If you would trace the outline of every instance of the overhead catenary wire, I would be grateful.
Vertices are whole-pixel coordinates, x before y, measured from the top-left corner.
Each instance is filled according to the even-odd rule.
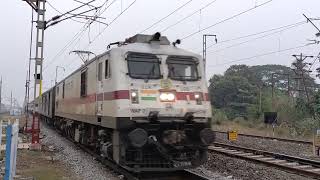
[[[88,47],[92,42],[96,40],[96,38],[102,34],[104,30],[106,30],[108,26],[110,26],[115,20],[121,16],[121,14],[128,9],[129,9],[130,6],[131,8],[131,4],[132,6],[134,2],[132,3],[123,11],[119,14],[118,15],[117,17],[113,19],[103,31],[94,38],[94,40],[89,43],[86,47]],[[118,0],[114,0],[102,11],[101,15],[102,14],[113,4]],[[66,65],[66,68],[69,68],[73,61],[77,59],[75,57],[70,63]]]
[[[108,24],[109,25],[105,27],[99,34],[95,36],[93,40],[90,42],[89,43],[85,48],[89,47],[106,29],[111,25],[124,13],[131,7],[132,7],[132,5],[138,0],[135,0],[129,5],[120,13]],[[107,10],[107,8],[111,6],[116,0],[115,0],[107,7],[106,8],[102,13],[106,10]],[[71,62],[66,66],[66,68],[70,68],[68,67],[73,63]],[[74,58],[73,60],[75,60]]]
[[[185,17],[179,20],[175,23],[168,26],[159,32],[164,32],[179,24],[185,20],[191,17],[196,14],[196,13],[201,12],[205,9],[209,7],[218,0],[214,0],[210,2],[201,8],[197,10],[192,13],[191,13]]]
[[[245,61],[260,57],[266,56],[282,52],[284,52],[296,49],[302,48],[310,45],[299,45],[301,46],[291,47],[293,48],[288,48],[280,50],[273,51],[257,55],[252,56],[250,57],[244,58],[228,61],[227,62],[213,65],[208,65],[209,68],[212,68],[218,66],[225,65],[237,62]]]
[[[87,4],[84,2],[77,0],[72,0],[78,3],[85,4],[90,7],[95,7],[95,6],[88,4]]]
[[[87,25],[88,25],[93,22],[89,20],[82,28],[78,33],[74,35],[72,39],[60,50],[58,54],[56,54],[54,58],[49,62],[50,64],[46,64],[48,65],[44,68],[46,68],[58,58],[60,56],[68,49],[68,47],[72,45],[77,39],[81,38],[88,27]],[[113,0],[110,4],[105,7],[99,14],[98,16],[102,15],[109,7],[114,4],[117,0]],[[119,15],[112,21],[113,23],[119,16]],[[106,0],[104,4],[102,5],[106,5],[108,1]],[[70,66],[72,64],[71,62],[67,65]],[[111,23],[109,23],[107,27],[109,27]],[[98,37],[96,36],[95,38],[91,43]],[[103,31],[99,33],[101,35]],[[123,13],[122,11],[121,15]],[[103,29],[105,30],[107,28]],[[53,75],[53,74],[54,73],[50,74]],[[90,46],[90,43],[89,44]]]
[[[313,67],[317,60],[318,59],[320,59],[320,51],[316,57],[314,57],[314,59],[311,64],[309,68],[309,72],[310,71],[312,67]]]
[[[64,14],[56,8],[48,1],[47,0],[48,5],[54,10],[61,15]],[[70,19],[72,20],[79,23],[87,23],[85,22],[79,21],[72,18]]]
[[[55,18],[59,18],[71,13],[72,12],[73,12],[91,3],[95,1],[96,0],[92,0],[84,4],[82,4],[82,5],[75,8],[66,12],[61,14],[62,15],[60,15]],[[96,10],[98,7],[95,7]]]
[[[139,33],[139,34],[143,33],[148,30],[155,26],[156,25],[172,15],[187,5],[193,1],[194,0],[190,0],[188,1],[177,8],[167,15],[157,21],[146,28]]]
[[[189,38],[201,32],[209,29],[215,26],[223,23],[227,21],[235,18],[246,13],[256,9],[265,5],[273,1],[274,0],[270,0],[268,1],[263,3],[256,6],[252,8],[250,8],[246,10],[236,14],[232,16],[220,21],[216,23],[206,27],[194,32],[187,35],[180,39],[184,40]]]
[[[100,8],[102,7],[97,7],[99,8],[90,9],[77,14],[74,14],[70,16],[64,18],[53,22],[47,25],[46,28],[47,28],[51,26],[56,25],[56,24],[66,20],[69,19],[70,19],[79,15],[81,15],[89,12],[95,10],[96,10],[96,11]]]
[[[132,7],[137,0],[135,0],[129,5],[120,13],[109,23],[108,22],[108,26],[105,27],[100,33],[96,35],[93,39],[86,47],[90,46],[101,34],[115,22],[119,17],[129,9],[131,8],[129,7]]]
[[[275,31],[281,29],[289,28],[299,26],[303,24],[305,24],[308,22],[304,21],[298,21],[300,22],[293,23],[288,25],[282,26],[279,27],[266,30],[255,33],[242,36],[234,38],[221,41],[220,41],[216,43],[214,43],[206,47],[208,48],[205,49],[209,49],[214,46],[217,45],[233,41],[242,39],[261,34],[266,34],[264,33]],[[201,51],[202,53],[202,50]]]
[[[58,53],[54,56],[51,60],[47,61],[46,66],[45,65],[44,70],[48,68],[49,66],[50,65],[59,57],[68,49],[68,47],[72,45],[77,39],[81,38],[88,27],[87,25],[89,25],[91,23],[92,19],[91,19],[87,21],[82,27],[71,39]],[[105,8],[98,16],[102,15],[111,5],[111,4]],[[105,1],[103,5],[100,7],[102,7],[107,4],[108,1]],[[117,0],[115,0],[111,3],[113,3]],[[97,11],[96,14],[97,16]]]
[[[300,25],[301,25],[303,24],[299,24],[297,25],[288,27],[284,29],[283,29],[270,33],[264,35],[251,39],[241,42],[233,44],[229,46],[225,47],[212,51],[208,51],[208,53],[220,52],[221,51],[231,48],[244,44],[249,43],[249,42],[264,38],[280,33],[287,30],[291,29]]]

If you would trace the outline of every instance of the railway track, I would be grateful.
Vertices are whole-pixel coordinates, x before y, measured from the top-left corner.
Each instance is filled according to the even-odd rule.
[[[293,139],[285,138],[274,137],[268,136],[264,136],[249,134],[238,133],[238,136],[248,137],[259,138],[263,139],[276,140],[286,142],[296,143],[303,144],[312,145],[313,143],[312,141],[302,140]],[[213,132],[223,134],[228,134],[228,132],[222,131],[213,130]]]
[[[57,132],[58,134],[72,143],[73,143],[79,148],[91,155],[93,158],[109,168],[118,174],[123,176],[124,179],[129,180],[209,180],[210,178],[200,174],[192,171],[193,170],[185,170],[170,172],[154,172],[139,174],[135,174],[126,170],[112,161],[103,158],[93,151],[85,146],[78,143],[74,141],[74,140],[63,135],[63,133],[56,129],[44,123],[46,127],[51,129]]]
[[[209,178],[197,173],[190,170],[184,170],[172,172],[154,172],[139,174],[134,174],[130,172],[111,161],[105,159],[93,152],[89,149],[86,147],[78,144],[79,147],[91,155],[97,160],[103,164],[110,168],[117,173],[123,175],[125,179],[130,180],[207,180],[211,179]]]
[[[255,149],[231,145],[219,143],[215,143],[209,147],[209,151],[225,155],[259,163],[269,166],[274,167],[296,174],[314,178],[316,179],[320,179],[320,161],[318,161],[297,157],[266,151],[259,150]]]

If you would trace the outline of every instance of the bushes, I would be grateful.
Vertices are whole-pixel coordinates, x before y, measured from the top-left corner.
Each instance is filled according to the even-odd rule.
[[[228,119],[225,113],[221,110],[218,109],[214,109],[212,110],[213,114],[213,118],[212,116],[213,121],[212,121],[214,124],[221,125],[223,121],[227,121]]]

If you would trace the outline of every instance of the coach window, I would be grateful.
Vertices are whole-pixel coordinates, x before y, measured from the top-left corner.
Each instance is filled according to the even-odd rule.
[[[82,72],[81,75],[81,82],[80,93],[81,97],[83,97],[87,96],[87,70],[86,70]]]
[[[102,79],[102,63],[101,61],[98,65],[98,81],[101,81]]]
[[[110,77],[110,69],[109,60],[106,60],[105,63],[105,79],[111,78]]]

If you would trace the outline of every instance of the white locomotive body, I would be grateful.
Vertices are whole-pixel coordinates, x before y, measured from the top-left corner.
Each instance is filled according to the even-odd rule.
[[[38,111],[45,120],[54,125],[76,141],[95,149],[103,156],[130,170],[137,171],[152,171],[180,169],[197,166],[206,160],[207,146],[213,139],[209,126],[209,122],[211,118],[211,111],[203,62],[201,56],[184,50],[170,44],[166,37],[162,37],[158,33],[152,36],[146,35],[137,35],[122,42],[114,43],[119,46],[90,60],[43,95],[39,103]]]

